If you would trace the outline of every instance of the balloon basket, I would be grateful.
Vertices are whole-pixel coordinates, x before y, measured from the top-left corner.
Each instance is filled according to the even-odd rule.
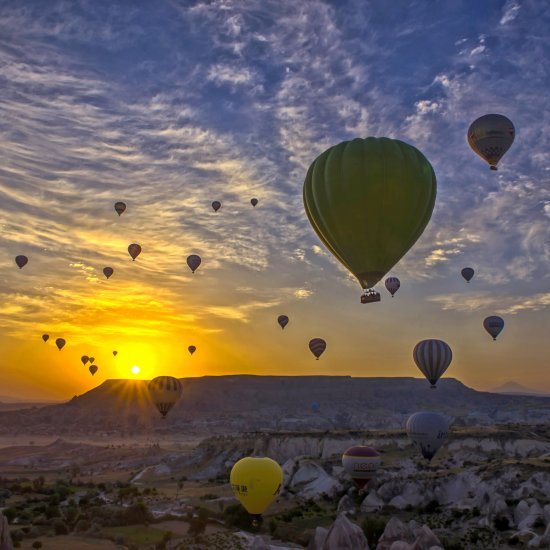
[[[363,304],[375,302],[380,302],[381,300],[381,295],[377,291],[370,289],[364,292],[361,297],[361,303]]]

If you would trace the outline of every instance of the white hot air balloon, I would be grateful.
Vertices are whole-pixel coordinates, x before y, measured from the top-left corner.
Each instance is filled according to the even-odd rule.
[[[448,422],[444,416],[435,412],[417,412],[410,416],[406,424],[406,429],[408,436],[426,459],[431,460],[447,438],[448,438],[449,426]]]

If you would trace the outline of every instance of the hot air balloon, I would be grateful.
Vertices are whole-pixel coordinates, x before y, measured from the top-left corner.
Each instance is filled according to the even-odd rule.
[[[246,457],[241,459],[234,464],[230,474],[230,483],[234,494],[243,506],[253,517],[256,524],[261,520],[261,516],[278,495],[283,481],[283,473],[279,463],[267,457]]]
[[[452,352],[450,347],[443,341],[435,339],[428,339],[420,342],[416,345],[413,351],[413,357],[416,364],[421,371],[431,384],[431,388],[436,388],[436,383],[449,366],[452,360]]]
[[[369,291],[405,254],[421,235],[430,219],[436,198],[436,178],[432,167],[422,153],[414,147],[398,140],[370,137],[343,142],[326,150],[311,165],[304,181],[303,194],[305,210],[311,225],[324,245],[357,279],[367,294],[363,302],[379,301],[379,296]]]
[[[89,371],[93,377],[98,370],[98,366],[94,365],[90,365],[89,370]]]
[[[344,453],[342,459],[342,465],[357,486],[361,491],[379,469],[381,465],[381,459],[379,453],[371,447],[361,445],[348,448]]]
[[[258,203],[259,202],[257,198],[252,198],[250,201],[253,207],[255,207]]]
[[[396,277],[390,277],[385,280],[385,285],[386,289],[390,292],[392,298],[400,287],[400,280]]]
[[[134,262],[136,258],[138,257],[142,250],[141,246],[139,244],[133,243],[128,246],[128,251]]]
[[[313,338],[309,343],[309,348],[312,353],[316,358],[318,360],[326,348],[326,341],[320,338]]]
[[[103,267],[103,272],[106,278],[108,279],[112,276],[114,272],[113,268],[109,267],[105,267],[104,269]]]
[[[89,357],[87,355],[83,355],[81,358],[81,362],[83,363],[84,367],[89,360]]]
[[[192,345],[191,344],[188,348],[189,353],[192,355],[196,350],[196,346]]]
[[[315,413],[316,413],[320,410],[320,406],[318,402],[315,401],[311,403],[311,410]]]
[[[504,116],[499,114],[487,114],[477,119],[470,125],[467,135],[468,142],[473,151],[490,165],[490,170],[497,170],[497,165],[502,157],[511,146],[515,137],[515,129],[511,120]]]
[[[288,324],[289,320],[288,316],[284,315],[280,315],[277,320],[282,329],[284,330],[285,326]]]
[[[92,365],[94,363],[95,359],[94,357],[89,357],[89,361]]]
[[[406,426],[406,430],[409,437],[415,445],[421,452],[424,458],[431,460],[448,437],[449,425],[445,417],[438,413],[432,412],[418,412],[411,415],[407,421]]]
[[[15,262],[20,269],[22,269],[28,262],[28,257],[24,255],[19,255],[15,257]]]
[[[117,202],[114,204],[114,208],[118,215],[120,216],[126,209],[126,204],[123,202]]]
[[[47,334],[43,334],[42,337],[43,341],[46,342],[48,341],[49,337],[49,335]]]
[[[474,269],[470,267],[466,267],[461,270],[461,274],[462,276],[466,281],[468,284],[474,275]]]
[[[212,207],[216,213],[221,207],[221,202],[219,201],[213,201],[212,203]]]
[[[182,386],[179,380],[170,376],[159,376],[150,381],[148,385],[149,394],[152,401],[164,419],[173,406],[175,405],[180,398],[182,393]]]
[[[193,273],[197,270],[201,263],[201,259],[200,256],[194,254],[187,257],[187,264]]]
[[[57,338],[55,342],[57,347],[58,347],[59,352],[64,347],[66,343],[65,339],[61,338]]]
[[[497,316],[489,316],[483,321],[483,325],[486,331],[493,337],[493,341],[496,341],[497,336],[498,336],[504,327],[504,321],[501,317]]]
[[[118,350],[117,352],[116,350],[112,352],[115,357],[118,355]]]

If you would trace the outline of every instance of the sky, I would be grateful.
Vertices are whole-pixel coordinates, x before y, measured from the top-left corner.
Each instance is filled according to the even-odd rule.
[[[0,4],[0,395],[36,399],[63,399],[85,392],[108,378],[132,377],[130,367],[141,366],[140,379],[164,374],[181,377],[240,373],[283,375],[421,376],[412,359],[412,347],[425,337],[446,340],[454,353],[447,375],[484,390],[511,380],[550,392],[550,231],[550,164],[548,118],[550,4],[534,0],[423,2],[350,0],[297,2],[293,0],[132,1],[19,1]],[[302,199],[303,180],[310,164],[322,151],[346,139],[380,135],[403,140],[420,149],[432,163],[439,184],[433,217],[420,239],[388,275],[400,277],[402,287],[393,299],[383,288],[381,303],[360,305],[360,286],[323,247],[306,219]],[[494,173],[466,144],[466,130],[474,118],[492,112],[507,115],[516,126],[516,141]],[[481,327],[484,317],[501,314],[507,326],[495,343]],[[310,353],[307,342],[316,336],[327,340],[327,350],[318,362]],[[79,360],[82,355],[95,356],[99,371],[93,378]],[[184,261],[189,254],[199,254],[204,262],[193,276]],[[134,263],[127,253],[129,243],[139,243],[144,250]],[[477,272],[468,286],[459,273],[467,265]],[[19,271],[13,259],[18,254],[28,255],[29,263]],[[289,315],[290,324],[282,331],[276,321],[279,314]],[[127,211],[118,218],[112,204],[126,201]],[[61,352],[52,343],[60,336],[68,342]],[[108,281],[101,272],[108,265],[115,273]],[[216,214],[210,206],[213,199],[223,203]],[[193,357],[186,352],[189,344],[198,347]]]

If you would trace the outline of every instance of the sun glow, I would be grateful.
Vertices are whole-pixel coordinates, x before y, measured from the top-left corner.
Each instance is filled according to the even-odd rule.
[[[140,373],[140,367],[136,365],[135,365],[131,367],[131,370],[132,374],[136,375]]]

